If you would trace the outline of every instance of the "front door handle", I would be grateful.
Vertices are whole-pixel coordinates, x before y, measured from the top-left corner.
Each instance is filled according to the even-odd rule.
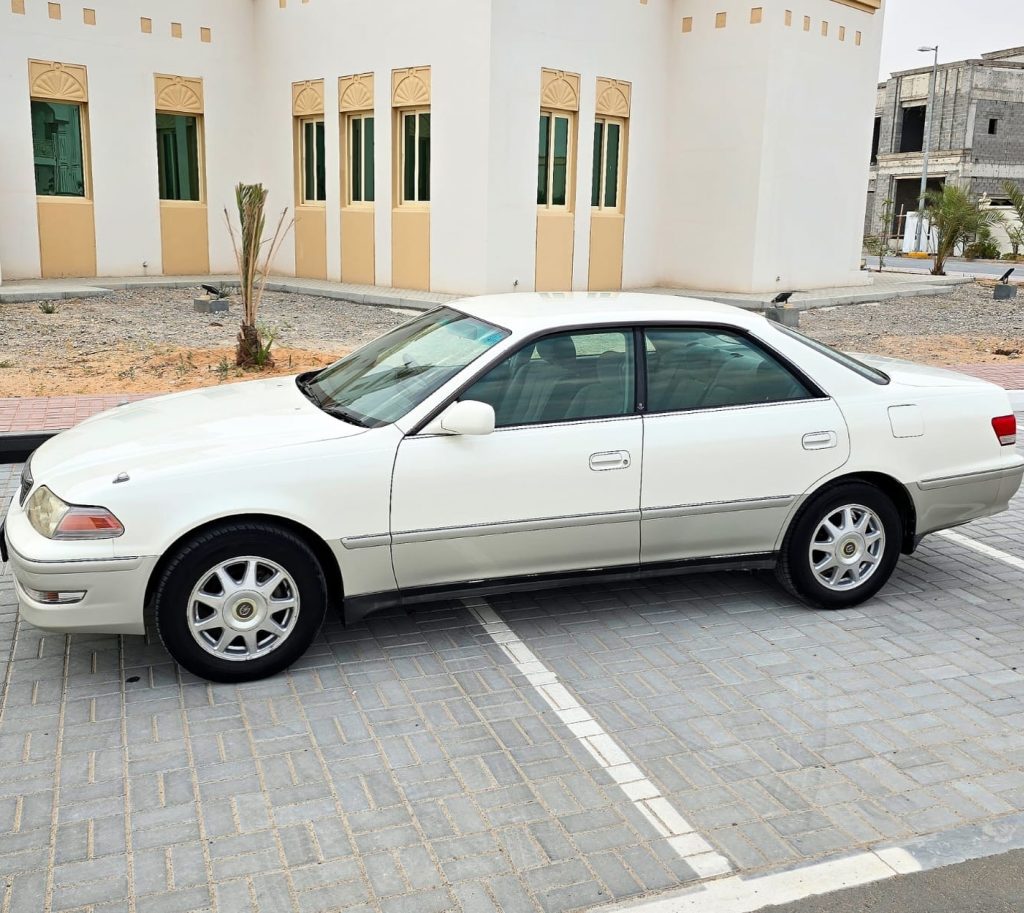
[[[802,445],[805,450],[820,450],[834,448],[837,444],[837,434],[833,431],[819,431],[805,434],[802,439]]]
[[[629,451],[612,451],[595,453],[590,456],[589,463],[590,468],[595,471],[601,471],[628,468],[631,462]]]

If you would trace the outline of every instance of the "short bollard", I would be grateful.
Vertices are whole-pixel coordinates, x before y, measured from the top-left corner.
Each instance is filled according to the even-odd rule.
[[[995,285],[994,292],[994,300],[1008,300],[1016,297],[1018,288],[1016,285],[1004,284],[1000,283]]]
[[[768,319],[790,328],[798,328],[800,324],[800,311],[798,308],[782,306],[781,307],[769,306],[765,308],[765,315]]]

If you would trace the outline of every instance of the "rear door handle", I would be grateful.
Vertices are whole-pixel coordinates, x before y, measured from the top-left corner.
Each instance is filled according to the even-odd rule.
[[[592,471],[602,471],[628,468],[631,461],[629,451],[616,451],[600,452],[592,454],[589,459],[589,465]]]
[[[805,434],[802,439],[802,445],[805,450],[820,450],[834,448],[837,444],[837,434],[833,431],[819,431]]]

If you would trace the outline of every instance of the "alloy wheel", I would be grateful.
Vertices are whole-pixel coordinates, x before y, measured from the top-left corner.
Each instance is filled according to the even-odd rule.
[[[298,588],[295,581],[286,569],[276,562],[258,556],[243,556],[223,561],[205,573],[193,590],[188,601],[188,626],[193,638],[208,653],[222,659],[236,661],[248,661],[265,655],[280,647],[294,630],[300,607]]]
[[[863,585],[876,571],[884,555],[886,539],[883,522],[873,510],[858,504],[848,504],[831,510],[817,526],[811,539],[809,554],[811,569],[818,583],[832,591],[848,591]]]

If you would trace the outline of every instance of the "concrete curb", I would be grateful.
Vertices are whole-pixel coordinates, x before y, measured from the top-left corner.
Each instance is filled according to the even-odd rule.
[[[0,303],[22,303],[36,301],[100,297],[110,292],[136,288],[149,289],[177,289],[197,287],[201,284],[237,283],[237,277],[225,275],[175,278],[161,277],[141,277],[98,279],[95,285],[79,284],[54,288],[42,285],[38,288],[26,287],[0,287]],[[268,291],[310,295],[335,300],[342,300],[364,305],[406,309],[422,312],[459,296],[440,293],[427,294],[415,293],[416,297],[396,294],[357,291],[340,284],[310,284],[286,278],[268,280],[266,287]]]
[[[853,292],[841,295],[813,298],[791,299],[786,307],[800,311],[855,304],[873,303],[907,297],[915,297],[945,295],[951,294],[956,287],[973,283],[974,279],[948,279],[925,287],[909,287],[905,289],[892,289],[863,292]],[[722,294],[689,291],[677,293],[681,297],[687,297],[708,300],[749,310],[762,311],[771,305],[771,299],[761,301]]]

